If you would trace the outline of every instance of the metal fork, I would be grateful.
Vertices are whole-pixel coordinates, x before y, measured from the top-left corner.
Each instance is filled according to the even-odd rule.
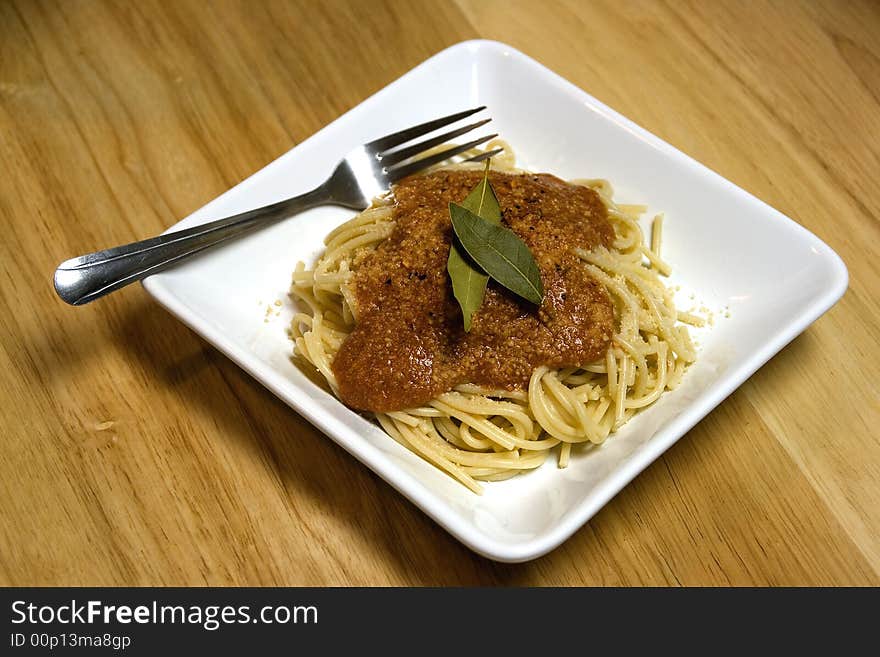
[[[332,204],[359,210],[365,209],[374,197],[405,177],[438,163],[461,154],[498,136],[494,133],[416,160],[412,159],[429,149],[447,142],[489,122],[485,119],[408,146],[404,144],[482,111],[484,106],[436,119],[371,141],[351,151],[337,166],[329,178],[315,189],[297,196],[232,216],[149,239],[88,254],[62,262],[54,274],[54,287],[61,299],[72,305],[82,305],[179,262],[199,252],[259,226],[266,225],[319,205]],[[469,158],[463,161],[480,161],[499,153],[503,149],[498,148]]]

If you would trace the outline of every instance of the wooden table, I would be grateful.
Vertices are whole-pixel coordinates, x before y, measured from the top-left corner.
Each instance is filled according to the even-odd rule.
[[[880,259],[880,7],[874,2],[576,2],[493,1],[125,2],[3,0],[0,4],[0,296],[0,431],[0,583],[17,585],[632,584],[880,584]],[[75,254],[156,234],[274,159],[396,77],[448,45],[476,36],[507,41],[798,221],[829,243],[850,267],[850,288],[843,300],[755,375],[558,550],[529,564],[499,565],[472,554],[349,455],[133,287],[85,308],[68,308],[55,297],[50,278],[57,263]]]

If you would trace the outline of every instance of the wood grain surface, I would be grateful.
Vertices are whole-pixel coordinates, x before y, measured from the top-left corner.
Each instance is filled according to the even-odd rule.
[[[0,585],[289,585],[880,584],[880,186],[880,5],[874,2],[660,2],[331,0],[326,2],[0,0],[0,496]],[[560,549],[520,566],[496,564],[470,553],[397,493],[133,286],[90,306],[72,309],[55,298],[50,279],[57,263],[79,253],[156,234],[274,159],[421,61],[452,43],[475,37],[496,38],[521,49],[630,118],[803,224],[841,254],[851,273],[850,288],[840,303],[771,361],[628,487]]]

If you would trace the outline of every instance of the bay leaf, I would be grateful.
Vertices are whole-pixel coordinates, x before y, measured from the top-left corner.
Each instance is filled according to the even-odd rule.
[[[539,268],[526,244],[512,231],[500,225],[487,220],[458,204],[450,203],[450,213],[455,234],[460,244],[475,263],[488,275],[510,291],[539,306],[543,299],[543,288]]]
[[[454,238],[448,258],[447,268],[453,287],[453,293],[462,310],[464,327],[466,332],[471,328],[473,314],[481,307],[489,277],[479,269]],[[468,195],[461,203],[461,206],[485,220],[500,225],[501,215],[500,205],[488,179],[489,162],[487,160],[484,178]]]

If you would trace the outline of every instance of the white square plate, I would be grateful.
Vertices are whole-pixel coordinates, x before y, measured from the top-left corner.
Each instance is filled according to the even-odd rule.
[[[172,230],[257,207],[308,190],[324,180],[339,159],[353,147],[395,130],[473,106],[487,105],[495,130],[515,148],[520,166],[569,178],[601,177],[612,180],[618,201],[641,203],[666,213],[663,254],[676,270],[670,284],[681,285],[680,308],[703,305],[716,312],[714,326],[697,334],[699,359],[676,388],[597,449],[573,454],[569,468],[559,471],[552,458],[535,472],[486,486],[483,496],[475,495],[409,451],[309,380],[291,361],[292,344],[285,333],[294,309],[286,293],[296,261],[315,262],[325,234],[354,214],[336,207],[318,208],[207,253],[144,281],[145,288],[163,305],[474,550],[492,559],[515,562],[536,558],[561,544],[623,487],[784,346],[837,301],[846,289],[848,277],[844,264],[830,248],[804,228],[633,123],[521,53],[498,42],[472,41],[453,46],[423,63],[257,173],[179,223]],[[266,305],[282,302],[266,323]]]

